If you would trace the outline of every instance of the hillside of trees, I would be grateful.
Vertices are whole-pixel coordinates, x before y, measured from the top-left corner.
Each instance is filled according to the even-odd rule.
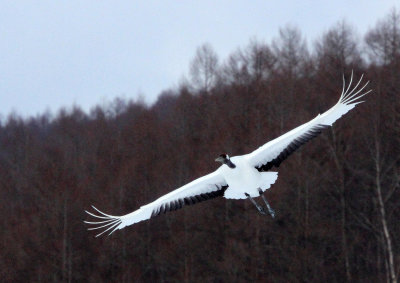
[[[138,100],[117,99],[108,106],[96,107],[86,114],[78,106],[26,119],[12,114],[0,122],[0,276],[3,282],[305,282],[397,282],[400,270],[400,225],[400,94],[400,12],[393,10],[363,35],[359,35],[344,21],[334,26],[309,46],[299,29],[288,26],[281,29],[278,36],[269,43],[253,40],[221,61],[208,43],[199,47],[190,66],[190,75],[179,86],[163,92],[152,106]],[[249,201],[218,198],[184,208],[115,232],[112,236],[96,238],[82,221],[88,218],[84,211],[92,204],[109,214],[123,215],[194,179],[214,170],[220,165],[213,161],[219,154],[240,155],[251,151],[268,141],[313,118],[336,103],[342,89],[342,74],[349,80],[352,69],[357,80],[363,73],[372,91],[361,104],[318,137],[305,145],[283,162],[279,169],[279,178],[266,195],[276,212],[276,219],[259,214]]]

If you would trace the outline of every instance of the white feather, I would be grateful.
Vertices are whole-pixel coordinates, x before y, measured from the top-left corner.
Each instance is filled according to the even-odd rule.
[[[97,211],[99,215],[94,214],[88,211],[85,212],[96,218],[103,219],[106,220],[94,222],[84,221],[84,222],[91,225],[98,225],[88,229],[90,230],[106,228],[106,230],[95,236],[97,237],[106,232],[111,230],[110,234],[117,230],[125,227],[151,218],[153,211],[162,205],[170,202],[188,197],[204,194],[217,191],[223,186],[227,185],[224,178],[216,171],[214,172],[199,178],[167,194],[148,204],[141,207],[137,210],[131,213],[121,216],[116,216],[105,214],[93,206],[93,209]]]
[[[295,140],[318,126],[330,126],[337,120],[353,108],[358,104],[363,102],[358,100],[362,97],[372,91],[372,89],[361,94],[358,94],[368,85],[369,81],[360,89],[355,93],[363,77],[362,75],[356,86],[349,92],[354,74],[352,72],[350,83],[345,91],[345,82],[343,77],[343,89],[339,101],[330,109],[321,115],[320,114],[310,121],[265,144],[249,154],[245,155],[251,165],[258,167],[270,162],[276,158]]]

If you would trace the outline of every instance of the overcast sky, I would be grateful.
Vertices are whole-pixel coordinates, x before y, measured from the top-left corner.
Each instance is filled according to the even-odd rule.
[[[288,24],[299,27],[303,34],[311,42],[343,18],[361,35],[389,13],[392,7],[400,8],[399,0],[383,0],[355,1],[347,0],[325,1],[310,0],[294,1],[281,0],[247,1],[204,0],[200,1],[116,1],[88,0],[10,1],[0,0],[0,116],[4,118],[12,111],[25,117],[42,113],[46,110],[56,113],[62,106],[70,107],[75,104],[88,111],[95,105],[111,101],[116,97],[137,98],[140,93],[148,103],[154,102],[161,91],[173,87],[188,73],[188,67],[197,47],[204,43],[210,43],[222,60],[239,47],[245,47],[251,39],[269,42],[278,35],[279,28]]]

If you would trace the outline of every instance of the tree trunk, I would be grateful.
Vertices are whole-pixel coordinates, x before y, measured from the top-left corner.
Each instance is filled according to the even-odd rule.
[[[345,189],[344,170],[341,162],[339,159],[337,152],[335,148],[336,140],[336,136],[334,131],[332,129],[333,143],[331,150],[334,158],[334,160],[340,176],[340,186],[339,190],[340,196],[341,218],[341,235],[342,240],[341,242],[343,255],[345,263],[346,281],[351,283],[352,277],[350,267],[348,251],[347,239],[346,226],[346,206]]]
[[[346,278],[347,282],[351,282],[352,276],[351,276],[349,259],[348,252],[347,240],[346,227],[346,210],[345,189],[343,180],[342,178],[341,185],[341,194],[340,198],[341,206],[341,223],[342,243],[342,247],[345,261],[346,273]]]
[[[375,145],[376,149],[375,167],[376,171],[376,191],[378,203],[379,213],[380,218],[383,231],[384,242],[387,254],[388,270],[388,277],[392,283],[397,282],[396,274],[393,257],[393,253],[392,242],[390,234],[387,225],[385,206],[382,195],[381,182],[380,158],[380,152],[379,143],[377,140]]]
[[[68,233],[67,220],[67,201],[68,200],[64,199],[63,210],[63,240],[62,259],[62,281],[65,282],[67,281],[68,274],[67,265],[67,251],[68,253],[67,245],[68,241],[67,240]]]

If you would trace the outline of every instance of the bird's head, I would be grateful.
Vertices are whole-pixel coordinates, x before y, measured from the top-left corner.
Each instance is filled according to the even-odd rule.
[[[219,155],[215,160],[217,162],[222,162],[220,163],[228,165],[231,169],[232,167],[232,169],[236,167],[231,161],[229,155],[228,155],[224,153],[224,154]]]

